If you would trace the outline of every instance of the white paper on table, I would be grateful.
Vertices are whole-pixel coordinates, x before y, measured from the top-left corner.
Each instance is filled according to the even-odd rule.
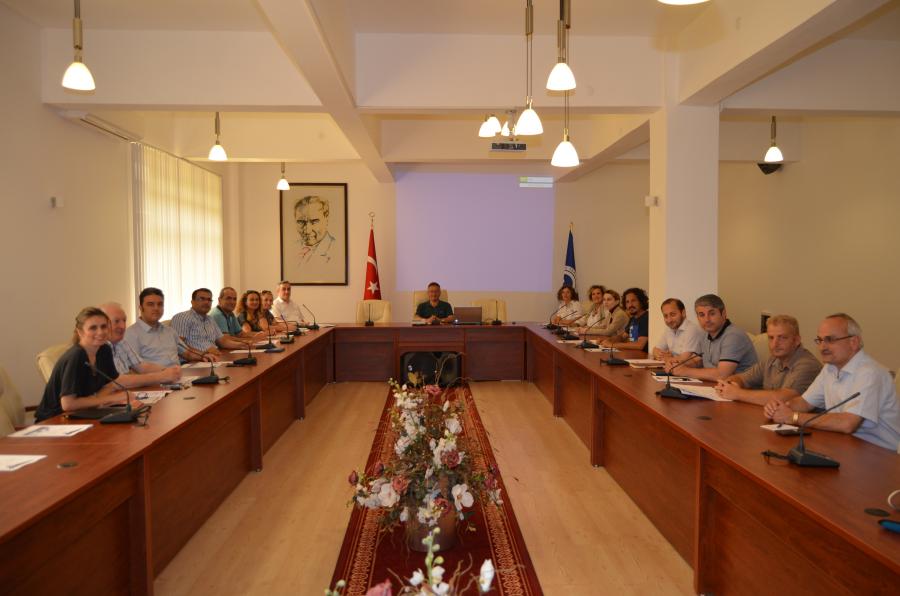
[[[693,386],[685,384],[677,384],[673,383],[672,386],[681,390],[684,394],[703,398],[715,401],[730,402],[731,400],[721,397],[716,391],[714,387],[702,386]]]
[[[61,425],[33,425],[9,435],[9,437],[17,437],[46,438],[51,437],[55,438],[72,436],[91,428],[94,425],[88,424],[65,424]]]
[[[617,348],[603,347],[602,346],[598,348],[598,351],[605,352],[619,352],[622,351]]]
[[[760,426],[760,428],[771,431],[786,430],[798,430],[799,427],[793,425],[787,424],[768,424]]]
[[[151,405],[156,403],[170,393],[171,391],[159,390],[157,391],[140,391],[135,394],[135,398],[144,404]]]
[[[182,364],[181,367],[183,369],[208,369],[211,364],[216,368],[226,366],[230,363],[226,361],[220,361],[212,363],[206,362],[193,362]]]
[[[0,455],[0,472],[11,472],[36,462],[47,457],[46,455]]]
[[[557,343],[564,344],[579,344],[583,341],[582,340],[576,339],[574,340],[557,340]]]
[[[252,349],[248,351],[249,350],[243,349],[239,349],[241,350],[231,350],[230,353],[233,354],[238,354],[257,353],[265,353],[265,350],[259,349]]]
[[[629,364],[635,367],[662,367],[665,363],[661,361],[654,359],[625,359]]]
[[[665,383],[670,379],[672,383],[702,383],[701,379],[697,379],[688,377],[673,376],[669,377],[669,375],[652,373],[652,377],[657,381]]]
[[[322,328],[328,328],[335,327],[335,324],[325,323],[318,323],[319,327]]]

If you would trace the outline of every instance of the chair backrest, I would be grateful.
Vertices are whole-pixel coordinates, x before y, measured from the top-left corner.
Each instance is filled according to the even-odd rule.
[[[25,421],[25,410],[21,396],[14,386],[10,377],[3,367],[0,367],[0,413],[4,413],[12,425],[20,427],[24,425]]]
[[[761,363],[765,363],[769,357],[768,337],[766,333],[761,333],[755,335],[748,333],[750,339],[757,354],[758,361]]]
[[[428,300],[427,290],[418,290],[413,292],[413,313],[414,313],[419,304]],[[440,296],[440,300],[447,302],[449,302],[448,294],[447,290],[442,288]]]
[[[367,320],[371,313],[371,320],[375,322],[387,323],[391,321],[391,305],[390,301],[382,300],[363,300],[358,302],[357,306],[356,319],[356,323],[363,323]]]
[[[4,437],[10,434],[16,430],[15,426],[4,411],[0,408],[0,438]]]
[[[49,381],[50,376],[56,363],[59,359],[72,344],[59,344],[51,346],[36,355],[36,363],[45,383]]]
[[[472,301],[472,306],[482,307],[482,320],[486,322],[498,319],[506,323],[507,320],[507,310],[505,300],[501,299],[486,298]]]

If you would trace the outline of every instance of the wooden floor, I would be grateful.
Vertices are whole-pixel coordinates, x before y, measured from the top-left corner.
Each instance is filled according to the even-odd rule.
[[[329,582],[349,517],[347,474],[365,463],[388,387],[384,383],[345,383],[328,385],[307,409],[307,420],[294,423],[266,456],[264,472],[248,476],[154,582],[156,593],[165,596],[187,594],[321,594]],[[563,421],[552,417],[549,402],[528,382],[473,383],[473,394],[488,433],[542,587],[546,594],[692,594],[692,571],[604,470],[590,467],[587,450]]]

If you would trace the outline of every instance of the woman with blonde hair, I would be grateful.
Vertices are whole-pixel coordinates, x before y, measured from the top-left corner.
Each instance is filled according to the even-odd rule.
[[[605,312],[600,322],[588,332],[588,334],[608,337],[619,334],[628,324],[629,317],[622,307],[620,294],[612,289],[607,289],[603,295],[603,305]]]

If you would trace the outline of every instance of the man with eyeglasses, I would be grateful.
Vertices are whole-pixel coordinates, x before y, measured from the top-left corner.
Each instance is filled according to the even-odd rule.
[[[822,366],[812,353],[802,346],[798,320],[790,315],[776,315],[767,320],[767,333],[770,358],[764,363],[758,363],[745,372],[730,376],[718,382],[716,389],[719,395],[728,399],[753,403],[764,407],[770,400],[787,401],[801,395],[811,384],[821,370]]]
[[[174,315],[170,325],[189,347],[199,352],[219,356],[219,348],[232,350],[247,349],[247,344],[223,333],[217,324],[208,314],[212,307],[212,292],[204,287],[192,292],[191,309]]]
[[[896,451],[900,442],[900,409],[893,380],[888,371],[863,351],[863,340],[860,327],[852,317],[843,313],[837,313],[826,318],[819,326],[815,340],[825,365],[811,385],[804,394],[785,403],[774,400],[765,405],[765,415],[777,423],[786,423],[798,426],[810,419],[814,408],[828,408],[857,392],[859,396],[832,412],[823,415],[808,425],[823,430],[847,433],[882,447]]]

